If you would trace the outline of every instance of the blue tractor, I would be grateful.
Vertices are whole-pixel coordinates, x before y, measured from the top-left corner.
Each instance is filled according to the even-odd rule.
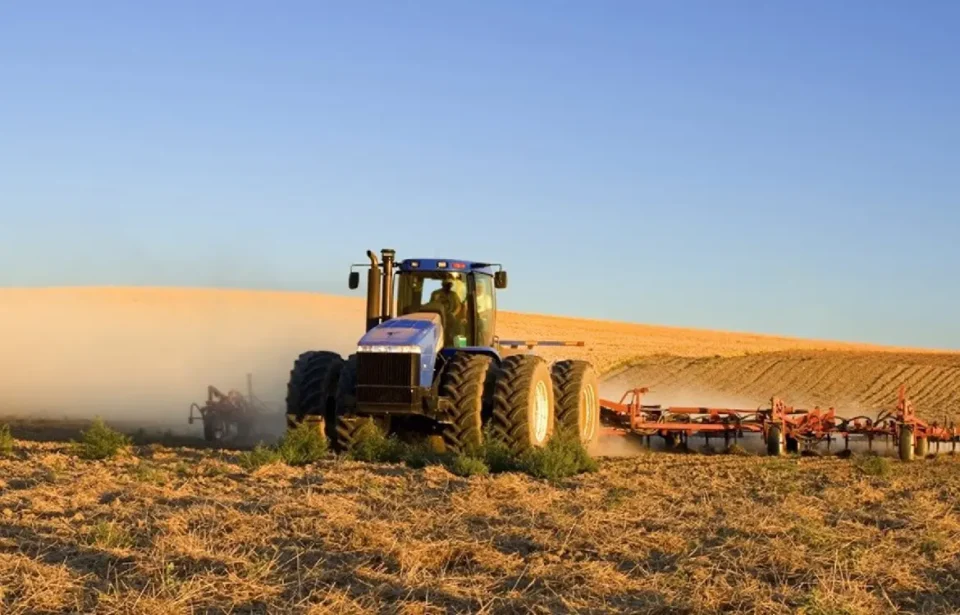
[[[489,433],[517,454],[546,444],[556,433],[575,433],[588,448],[597,441],[600,417],[598,376],[588,361],[564,360],[552,364],[534,354],[501,355],[501,348],[540,345],[584,345],[570,342],[506,342],[496,336],[496,290],[507,288],[507,273],[497,264],[451,259],[409,259],[397,262],[393,250],[383,249],[380,261],[372,251],[366,252],[370,262],[350,267],[349,288],[359,287],[358,267],[369,267],[367,279],[366,329],[355,352],[345,358],[334,352],[318,350],[303,352],[295,361],[288,384],[287,417],[289,428],[309,419],[322,424],[328,438],[336,451],[347,452],[355,445],[359,426],[371,420],[385,432],[438,437],[446,451],[467,452],[480,445]]]

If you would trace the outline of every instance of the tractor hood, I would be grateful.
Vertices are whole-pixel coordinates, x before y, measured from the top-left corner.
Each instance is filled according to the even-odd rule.
[[[378,353],[419,351],[419,387],[430,387],[437,354],[443,342],[443,329],[440,315],[433,313],[415,313],[391,319],[371,329],[360,339],[358,351]]]
[[[431,353],[442,344],[442,332],[441,317],[434,313],[414,313],[391,319],[369,330],[359,341],[359,346],[417,346],[425,353]]]

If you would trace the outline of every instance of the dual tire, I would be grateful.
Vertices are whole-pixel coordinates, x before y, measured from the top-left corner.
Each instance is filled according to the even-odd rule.
[[[491,433],[517,456],[533,448],[545,446],[556,430],[555,396],[550,367],[543,358],[533,355],[513,355],[502,360],[494,385],[490,423]]]
[[[552,371],[556,409],[556,420],[559,433],[569,437],[577,436],[589,452],[593,452],[596,448],[600,428],[599,377],[590,362],[579,360],[564,360],[554,364]]]
[[[485,431],[517,456],[532,449],[545,446],[555,434],[578,437],[588,448],[595,443],[599,430],[598,378],[592,366],[584,361],[560,361],[552,367],[541,357],[530,355],[516,355],[505,358],[497,367],[489,356],[457,352],[449,361],[441,378],[440,393],[449,403],[449,425],[442,432],[445,448],[454,452],[469,452],[482,445]]]

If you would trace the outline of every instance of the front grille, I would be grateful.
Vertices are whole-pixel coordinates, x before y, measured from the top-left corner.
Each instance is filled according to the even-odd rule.
[[[360,386],[357,390],[357,402],[363,404],[406,405],[410,405],[414,403],[415,397],[415,389],[408,387],[388,387]]]
[[[357,357],[357,385],[412,387],[417,386],[419,377],[419,355],[408,353],[359,353]]]

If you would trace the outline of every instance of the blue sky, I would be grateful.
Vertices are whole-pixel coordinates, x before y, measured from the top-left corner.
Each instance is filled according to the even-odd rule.
[[[111,284],[220,286],[346,293],[347,266],[370,248],[394,247],[401,257],[442,256],[496,260],[506,264],[512,285],[501,297],[502,308],[646,322],[960,349],[960,77],[960,2],[767,1],[687,2],[88,2],[0,2],[0,286]]]

